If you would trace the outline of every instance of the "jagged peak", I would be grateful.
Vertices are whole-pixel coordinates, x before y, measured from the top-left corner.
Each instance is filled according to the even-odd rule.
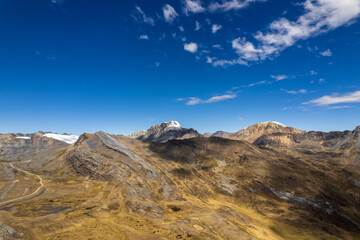
[[[180,126],[179,122],[171,120],[171,121],[168,122],[164,122],[150,127],[147,131],[158,130],[163,130],[168,131],[166,130],[182,129],[181,124]]]

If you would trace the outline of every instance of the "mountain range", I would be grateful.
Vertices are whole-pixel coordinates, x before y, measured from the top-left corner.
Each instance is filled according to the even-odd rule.
[[[202,134],[193,129],[183,128],[177,121],[170,121],[130,135],[115,135],[103,132],[85,133],[80,136],[40,132],[32,134],[0,134],[0,239],[303,239],[360,239],[360,126],[353,131],[335,132],[319,132],[298,130],[276,122],[269,122],[252,125],[235,133],[221,132]]]

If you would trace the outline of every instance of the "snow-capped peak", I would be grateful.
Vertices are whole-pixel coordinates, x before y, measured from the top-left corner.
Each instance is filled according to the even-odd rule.
[[[273,121],[267,121],[269,122],[264,122],[264,124],[267,123],[273,123],[279,125],[283,127],[285,127],[287,126],[279,122]]]
[[[68,144],[72,144],[76,142],[78,140],[79,136],[73,135],[59,134],[51,133],[47,133],[42,136],[46,137],[51,138],[68,143]]]
[[[167,123],[169,125],[167,127],[177,128],[181,128],[181,125],[176,121],[171,121]]]

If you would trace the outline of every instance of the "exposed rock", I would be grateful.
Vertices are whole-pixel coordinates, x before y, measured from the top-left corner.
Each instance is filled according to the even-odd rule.
[[[132,138],[134,138],[145,141],[160,142],[165,142],[172,139],[186,139],[196,137],[200,137],[201,135],[195,130],[191,128],[192,129],[183,128],[178,122],[174,121],[164,123],[160,124],[150,127],[147,131],[140,131],[129,136]]]
[[[28,159],[33,157],[40,152],[44,152],[50,149],[54,149],[68,146],[68,144],[62,141],[46,137],[44,137],[44,133],[40,132],[32,134],[0,134],[0,160],[9,161]]]
[[[0,240],[22,240],[24,235],[22,233],[18,233],[12,228],[8,226],[7,226],[0,222]]]

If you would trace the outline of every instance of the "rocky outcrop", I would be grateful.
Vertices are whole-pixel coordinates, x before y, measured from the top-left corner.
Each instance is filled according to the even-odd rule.
[[[181,127],[181,125],[176,121],[169,121],[171,122],[162,123],[151,127],[146,131],[140,131],[129,136],[132,138],[134,138],[145,141],[158,142],[165,142],[172,139],[186,139],[196,137],[200,137],[201,135],[195,130],[191,128],[190,129]]]
[[[24,235],[22,233],[18,233],[12,228],[8,226],[7,226],[0,222],[0,240],[19,240],[23,239]]]

